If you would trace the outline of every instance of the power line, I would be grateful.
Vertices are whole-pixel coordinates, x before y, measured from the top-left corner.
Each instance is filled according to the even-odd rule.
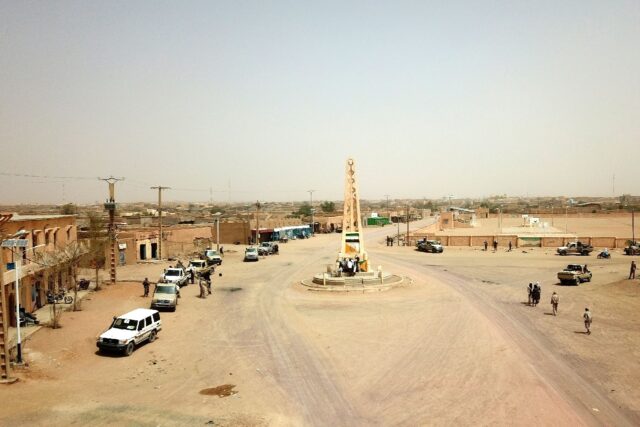
[[[97,178],[95,177],[71,176],[58,176],[46,175],[24,174],[14,173],[0,172],[0,175],[4,176],[21,177],[30,178],[53,179],[77,180],[94,180]]]

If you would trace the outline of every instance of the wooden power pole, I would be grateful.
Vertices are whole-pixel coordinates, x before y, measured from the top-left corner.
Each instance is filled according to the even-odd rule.
[[[159,186],[155,186],[150,189],[158,189],[158,203],[159,225],[159,229],[158,250],[158,259],[162,261],[162,246],[163,234],[162,211],[162,191],[171,188],[169,187]]]
[[[115,212],[116,208],[115,195],[115,183],[124,180],[124,178],[115,178],[111,176],[108,178],[97,178],[100,180],[106,181],[109,186],[109,198],[104,204],[105,210],[107,210],[109,214],[109,224],[110,252],[110,284],[116,284],[116,269],[117,261],[116,263],[117,245],[117,237],[115,223]]]

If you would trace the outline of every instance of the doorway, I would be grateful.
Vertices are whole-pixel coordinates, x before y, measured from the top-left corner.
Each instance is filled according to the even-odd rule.
[[[157,259],[158,257],[158,243],[151,243],[151,258],[153,259]]]
[[[146,260],[146,244],[140,244],[139,249],[139,259],[142,260]]]

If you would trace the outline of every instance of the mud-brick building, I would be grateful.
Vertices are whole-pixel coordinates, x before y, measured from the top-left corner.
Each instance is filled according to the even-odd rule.
[[[0,239],[3,240],[21,231],[27,232],[21,237],[28,241],[27,248],[0,248],[0,260],[3,274],[0,278],[0,286],[4,286],[5,292],[2,307],[9,309],[11,326],[15,326],[15,295],[16,263],[20,261],[20,304],[27,312],[32,312],[46,304],[46,294],[48,290],[54,291],[61,287],[69,288],[70,275],[68,271],[61,271],[54,267],[45,268],[33,261],[35,253],[46,251],[54,251],[77,239],[76,217],[72,215],[25,215],[13,214],[9,220],[0,225]]]

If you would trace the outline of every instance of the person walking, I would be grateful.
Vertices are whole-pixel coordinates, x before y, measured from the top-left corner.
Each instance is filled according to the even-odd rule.
[[[508,246],[508,251],[511,252],[512,250],[512,243],[513,242],[509,241]]]
[[[211,270],[206,270],[202,275],[203,280],[204,278],[205,285],[207,289],[208,294],[211,294]]]
[[[498,241],[494,239],[493,244],[493,248],[494,252],[496,252],[498,247]]]
[[[149,282],[148,278],[145,277],[145,278],[142,284],[143,284],[144,292],[144,297],[148,297],[149,295],[150,282]]]
[[[193,266],[190,269],[189,273],[190,275],[190,283],[193,284],[194,284],[195,280],[195,272]]]
[[[488,243],[485,239],[484,244],[484,251],[487,251],[488,249]]]
[[[199,277],[199,288],[200,292],[199,297],[205,299],[206,297],[206,287],[204,281],[202,277]]]
[[[551,297],[551,302],[553,314],[555,317],[557,314],[558,308],[559,298],[558,294],[554,291]]]
[[[531,306],[532,306],[533,302],[533,284],[534,283],[530,282],[527,288],[528,290],[528,305]]]
[[[589,309],[590,308],[585,308],[585,311],[583,315],[584,323],[587,335],[590,335],[591,333],[590,329],[592,321],[592,315]]]
[[[636,264],[635,260],[632,260],[631,263],[629,277],[629,279],[635,279],[636,271]]]

